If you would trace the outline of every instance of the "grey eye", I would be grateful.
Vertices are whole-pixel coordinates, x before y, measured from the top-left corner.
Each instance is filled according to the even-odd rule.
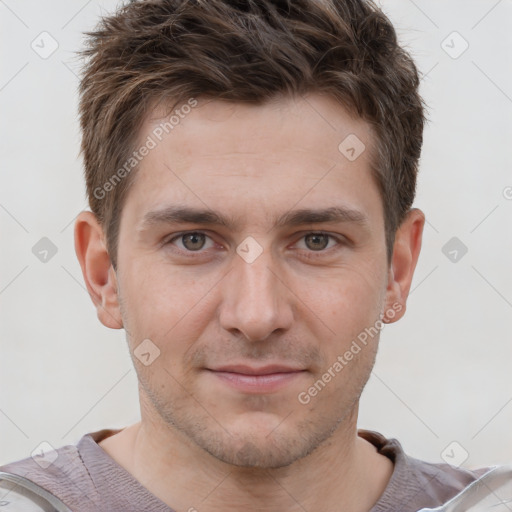
[[[181,236],[182,243],[185,248],[191,251],[196,251],[201,249],[204,247],[206,238],[204,234],[200,233],[188,233]]]
[[[307,247],[312,250],[316,251],[325,249],[328,245],[330,236],[325,234],[319,233],[312,233],[305,236],[304,239]]]

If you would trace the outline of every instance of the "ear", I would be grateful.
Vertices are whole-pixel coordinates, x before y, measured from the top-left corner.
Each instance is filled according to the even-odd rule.
[[[422,211],[416,208],[409,211],[396,233],[391,264],[388,273],[388,282],[386,292],[385,307],[382,319],[384,323],[392,323],[397,321],[405,314],[406,308],[406,302],[409,292],[415,268],[420,254],[423,230],[425,222],[425,217]]]
[[[83,211],[78,215],[75,225],[75,250],[80,264],[87,289],[93,302],[96,307],[99,320],[106,326],[115,329],[119,329],[123,327],[118,298],[118,290],[117,277],[112,265],[106,246],[103,230],[96,217],[92,212]]]

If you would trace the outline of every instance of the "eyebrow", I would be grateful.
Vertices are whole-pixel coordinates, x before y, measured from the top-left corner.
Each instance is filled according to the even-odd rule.
[[[294,210],[287,213],[280,217],[276,223],[277,227],[290,226],[295,226],[305,224],[339,222],[362,224],[368,224],[368,217],[361,211],[346,207],[331,207],[322,209],[304,209]]]
[[[182,206],[170,206],[164,208],[148,212],[144,216],[139,231],[143,231],[157,225],[163,224],[186,223],[215,226],[222,226],[232,230],[239,224],[234,217],[228,217],[209,209],[199,209]],[[363,226],[369,223],[368,217],[362,211],[347,207],[330,207],[322,209],[300,209],[290,211],[280,216],[275,223],[275,227],[293,227],[306,224],[327,223],[355,223]]]

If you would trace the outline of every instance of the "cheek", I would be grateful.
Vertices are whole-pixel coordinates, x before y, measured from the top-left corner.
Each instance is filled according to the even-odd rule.
[[[373,323],[379,316],[385,296],[385,281],[383,275],[370,272],[366,270],[347,268],[330,276],[325,279],[317,280],[313,286],[309,283],[304,283],[304,287],[299,296],[306,297],[305,302],[312,313],[316,315],[326,323],[337,336],[341,335],[345,336],[357,334],[357,331]]]
[[[179,323],[182,318],[187,317],[190,324],[189,315],[202,310],[201,302],[214,283],[212,279],[199,279],[191,274],[187,269],[179,269],[147,259],[136,262],[132,262],[124,267],[122,286],[123,298],[130,323],[135,324],[131,327],[149,328],[154,333],[164,334]]]

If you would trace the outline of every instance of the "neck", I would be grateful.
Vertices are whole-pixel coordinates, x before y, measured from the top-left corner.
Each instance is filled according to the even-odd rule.
[[[341,509],[362,512],[369,511],[384,491],[392,472],[392,462],[377,452],[374,446],[357,436],[357,404],[347,419],[341,422],[331,437],[310,454],[286,467],[268,469],[239,467],[224,463],[197,446],[179,431],[142,415],[142,421],[131,426],[101,443],[102,448],[158,498],[176,511],[223,512],[267,510],[289,511],[318,510],[333,511]]]

